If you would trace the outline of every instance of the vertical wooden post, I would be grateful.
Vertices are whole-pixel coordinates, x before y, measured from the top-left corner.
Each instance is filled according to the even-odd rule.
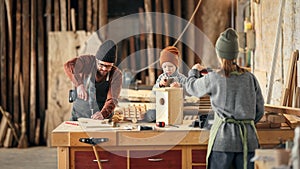
[[[91,29],[93,32],[97,30],[98,24],[98,0],[93,0],[92,5],[92,29]]]
[[[89,29],[85,28],[85,20],[84,22],[85,18],[84,20],[86,10],[85,5],[86,0],[78,0],[78,11],[77,15],[78,19],[77,17],[78,21],[77,23],[78,29],[76,30],[86,30],[84,29],[88,30]]]
[[[160,16],[162,15],[157,15],[156,13],[156,25],[155,23],[156,28],[156,32],[162,32],[162,18]],[[155,35],[156,37],[156,48],[158,49],[162,49],[164,48],[163,45],[162,35],[161,34],[157,34]],[[155,2],[156,8],[156,12],[161,13],[162,13],[162,11],[161,0],[156,0]],[[157,51],[155,54],[156,57],[154,58],[159,59],[160,55],[161,54]],[[162,72],[162,71],[158,66],[157,73],[157,74],[161,74]],[[165,3],[164,0],[163,3]],[[165,25],[164,23],[163,25]]]
[[[165,36],[165,46],[169,46],[170,44],[170,39],[168,35],[170,35],[170,28],[171,28],[169,24],[169,20],[168,16],[165,16],[164,18],[164,22],[163,26],[164,24]],[[163,3],[163,13],[170,14],[170,1],[168,0],[164,0],[162,1]]]
[[[54,0],[54,31],[60,31],[60,11],[59,13],[60,7],[60,3],[59,5],[60,0]]]
[[[145,0],[144,2],[146,14],[146,26],[147,32],[152,32],[152,22],[153,24],[152,20],[152,16],[148,13],[146,12],[151,12],[152,9],[151,0]],[[148,64],[150,64],[154,63],[154,59],[153,54],[154,56],[153,47],[154,47],[153,42],[153,34],[149,33],[147,35],[147,48],[148,60]],[[148,71],[149,75],[149,84],[147,85],[154,85],[155,81],[155,73],[154,68],[149,67]]]
[[[29,112],[29,103],[30,79],[30,24],[27,23],[30,23],[30,2],[28,1],[23,1],[22,4],[22,11],[23,15],[22,20],[22,63],[22,74],[24,74],[23,78],[24,92],[24,112],[30,113]],[[29,116],[27,115],[26,117],[28,118]]]
[[[36,116],[36,96],[37,98],[36,91],[36,70],[37,72],[36,65],[36,34],[37,30],[36,27],[37,19],[37,14],[36,12],[37,8],[37,4],[36,0],[31,0],[31,42],[31,51],[30,70],[30,104],[29,129],[30,127],[29,134],[29,141],[34,144],[35,138]]]
[[[66,0],[60,0],[60,19],[61,27],[61,31],[66,31],[67,29],[67,7]]]
[[[194,63],[194,53],[190,48],[192,48],[193,49],[195,45],[194,42],[195,41],[194,36],[195,33],[193,32],[196,31],[191,28],[193,27],[191,27],[187,29],[186,36],[185,35],[186,39],[186,40],[190,42],[189,47],[189,48],[186,48],[187,63],[188,67],[191,67]],[[191,17],[194,10],[194,5],[195,7],[194,3],[195,5],[194,1],[187,1],[187,5],[186,9],[187,13],[187,19],[189,19]],[[194,20],[191,20],[192,24],[194,24]]]
[[[99,20],[100,18],[99,24],[99,28],[101,31],[98,36],[102,39],[106,39],[107,37],[107,30],[104,30],[102,27],[106,25],[108,23],[108,19],[107,15],[108,11],[108,1],[106,0],[100,0],[99,3],[99,15],[100,13]]]
[[[0,66],[1,70],[0,75],[1,76],[0,80],[0,93],[1,97],[0,100],[0,104],[2,104],[5,110],[6,108],[7,110],[7,84],[8,86],[6,79],[7,74],[6,67],[7,66],[6,62],[6,57],[7,49],[6,51],[7,46],[6,39],[6,33],[2,33],[2,32],[6,32],[5,17],[5,0],[0,0],[0,30],[1,34],[0,39]]]
[[[8,84],[7,89],[8,93],[7,96],[8,110],[11,112],[13,108],[13,87],[12,89],[13,83],[13,65],[8,63],[13,63],[13,51],[12,28],[12,5],[10,1],[7,0],[5,1],[7,14],[8,30],[8,54],[7,52],[8,60],[7,59],[8,66],[7,64],[8,70],[8,76],[7,80]]]
[[[19,114],[20,110],[19,105],[20,104],[19,99],[19,76],[21,67],[21,45],[22,41],[21,36],[21,13],[21,4],[22,6],[21,0],[17,0],[16,3],[16,21],[15,40],[15,49],[14,60],[15,58],[14,67],[14,73],[13,98],[14,103],[13,114],[13,118],[15,122],[19,122],[20,118]]]
[[[87,0],[86,3],[86,10],[87,8],[86,13],[86,29],[88,32],[92,32],[92,0]]]
[[[139,50],[141,51],[145,49],[145,44],[146,46],[145,39],[145,34],[143,33],[145,29],[144,14],[143,8],[139,8],[139,19],[140,25],[139,23],[140,29],[140,48]],[[147,67],[146,66],[146,57],[144,52],[140,52],[141,64],[141,68]],[[141,73],[141,79],[143,84],[147,83],[146,82],[146,73],[147,72],[143,71]]]
[[[181,18],[182,17],[181,4],[181,0],[174,0],[174,13],[177,17]],[[175,28],[174,29],[175,34],[179,34],[177,35],[179,36],[182,30],[182,24],[181,22],[179,23],[174,23],[174,25],[171,25]],[[183,49],[181,41],[179,41],[176,46],[177,46],[178,49],[180,54],[179,56],[182,61],[182,51]],[[182,72],[182,66],[180,66],[180,72]]]
[[[42,8],[40,8],[45,2],[43,1],[38,0],[37,2],[39,7],[37,10],[38,16],[37,14],[38,20],[37,20],[39,27],[38,25],[37,34],[38,34],[37,39],[37,60],[37,78],[38,80],[37,85],[37,89],[38,89],[37,93],[39,93],[39,98],[37,101],[39,117],[40,117],[40,136],[45,136],[43,134],[45,123],[45,119],[46,99],[47,95],[46,91],[46,84],[45,71],[47,67],[45,63],[45,52],[46,48],[45,44],[46,40],[45,40],[47,36],[45,37],[51,29],[52,24],[51,23],[51,16],[49,16],[51,13],[51,4],[50,0],[46,0],[46,14],[47,12],[46,30],[43,25],[43,22],[44,18],[43,14],[44,12]],[[45,138],[41,137],[40,140],[45,140]]]

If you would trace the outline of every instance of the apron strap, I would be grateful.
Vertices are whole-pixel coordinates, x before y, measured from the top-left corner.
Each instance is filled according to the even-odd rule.
[[[247,129],[245,124],[250,124],[253,128],[257,136],[257,132],[255,127],[254,120],[237,120],[230,118],[222,119],[215,113],[215,120],[210,132],[210,138],[209,138],[207,154],[206,158],[206,162],[208,165],[208,161],[211,151],[212,151],[212,147],[216,137],[218,130],[222,123],[233,123],[238,125],[242,142],[243,146],[243,155],[244,165],[244,169],[247,169],[247,158],[248,154],[247,135]]]

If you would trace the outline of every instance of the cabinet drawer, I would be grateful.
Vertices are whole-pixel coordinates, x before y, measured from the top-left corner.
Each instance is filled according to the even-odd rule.
[[[127,162],[126,151],[110,151],[112,152],[104,151],[98,151],[98,152],[102,167],[106,169],[127,169]],[[88,169],[86,168],[93,169],[98,169],[98,165],[97,162],[96,157],[93,151],[75,151],[75,169]]]
[[[206,158],[207,150],[205,149],[195,149],[193,150],[192,151],[192,163],[206,163]]]
[[[182,151],[180,150],[168,150],[170,151],[162,150],[155,150],[147,151],[143,150],[137,151],[138,150],[134,151],[130,151],[130,168],[133,169],[181,169],[182,167]]]

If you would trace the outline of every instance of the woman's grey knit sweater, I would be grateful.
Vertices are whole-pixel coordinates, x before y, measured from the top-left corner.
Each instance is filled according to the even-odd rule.
[[[259,84],[254,75],[249,72],[244,73],[239,75],[233,74],[226,78],[219,73],[215,72],[211,72],[200,79],[199,71],[195,69],[191,69],[185,86],[188,93],[195,96],[200,97],[206,94],[210,96],[211,103],[213,111],[221,118],[232,118],[238,120],[254,120],[255,123],[261,119],[264,113],[264,101]],[[242,152],[243,148],[240,134],[238,126],[232,123],[223,123],[219,128],[213,147],[213,151]],[[248,151],[253,152],[258,146],[258,141],[254,129],[250,125],[246,125],[248,133]]]

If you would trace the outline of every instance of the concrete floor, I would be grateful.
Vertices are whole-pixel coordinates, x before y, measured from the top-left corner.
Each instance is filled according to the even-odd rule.
[[[44,146],[46,147],[31,147],[22,149],[16,148],[0,148],[0,168],[3,169],[53,169],[57,169],[57,155],[56,148],[51,148]]]

